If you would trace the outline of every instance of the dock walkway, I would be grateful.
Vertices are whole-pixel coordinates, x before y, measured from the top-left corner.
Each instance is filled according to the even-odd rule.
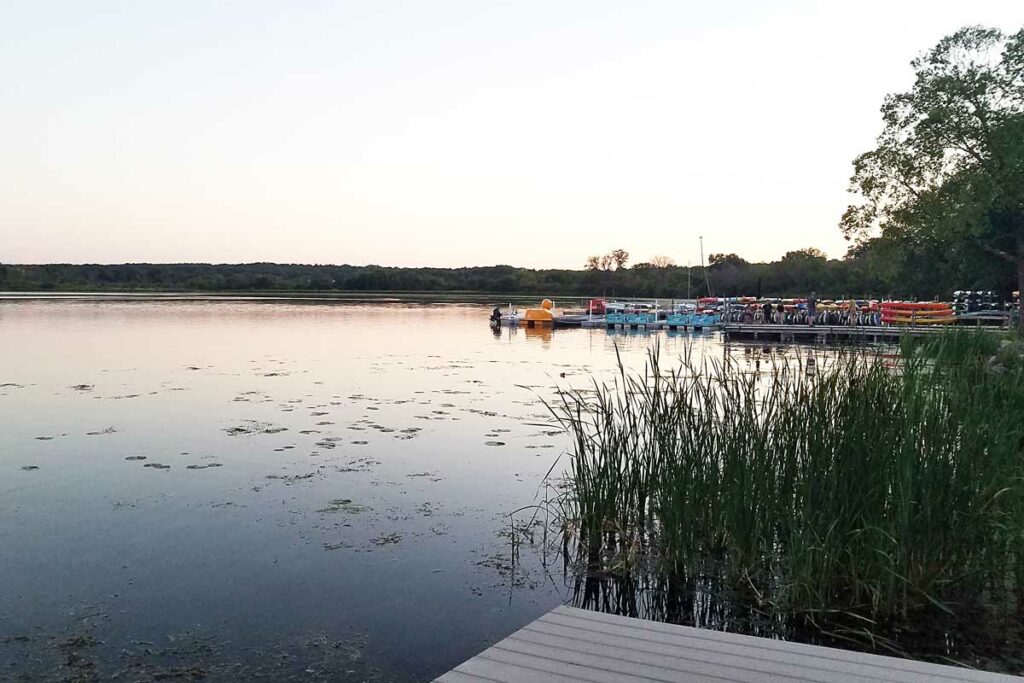
[[[897,341],[902,335],[923,336],[939,333],[951,326],[882,326],[794,325],[734,323],[724,323],[718,326],[726,338],[784,341],[813,341],[826,342],[849,341]]]
[[[722,682],[798,681],[817,682],[889,681],[994,683],[999,681],[1020,683],[1024,678],[856,652],[640,620],[560,606],[436,680],[445,683],[535,683],[550,681],[556,683],[633,683],[709,681]]]

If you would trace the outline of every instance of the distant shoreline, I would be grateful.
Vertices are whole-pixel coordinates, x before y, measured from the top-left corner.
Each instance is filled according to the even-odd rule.
[[[125,290],[117,291],[68,290],[64,291],[0,291],[0,302],[29,301],[52,301],[115,302],[146,301],[247,302],[374,303],[400,303],[501,304],[514,303],[519,305],[535,303],[547,298],[562,302],[584,302],[587,298],[571,295],[489,293],[471,292],[404,292],[388,291],[376,292],[354,291],[290,291],[259,293],[248,291],[226,291],[220,292],[157,290]]]

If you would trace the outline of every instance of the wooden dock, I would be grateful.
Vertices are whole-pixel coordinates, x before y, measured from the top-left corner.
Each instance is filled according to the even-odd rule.
[[[550,681],[556,683],[633,683],[709,681],[722,682],[798,681],[828,683],[851,683],[855,681],[916,681],[992,683],[999,681],[1024,681],[1024,678],[856,652],[640,620],[560,606],[436,680],[445,683],[535,683]]]
[[[873,342],[896,341],[903,335],[924,336],[938,333],[951,327],[942,325],[896,326],[864,326],[804,325],[724,323],[718,326],[726,338],[772,341],[798,341],[827,343],[848,341],[853,342]]]

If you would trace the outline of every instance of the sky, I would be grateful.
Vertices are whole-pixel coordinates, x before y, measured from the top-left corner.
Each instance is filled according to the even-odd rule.
[[[700,237],[706,253],[734,253],[753,261],[777,259],[789,250],[814,246],[837,258],[847,251],[837,221],[852,197],[846,192],[854,156],[870,149],[881,127],[879,108],[886,93],[907,89],[912,83],[910,60],[962,25],[979,24],[1017,31],[1024,23],[1021,0],[860,0],[853,2],[518,0],[351,1],[64,2],[0,0],[0,263],[243,262],[341,263],[404,266],[511,265],[580,268],[587,256],[623,247],[636,263],[663,254],[682,264],[700,264]]]

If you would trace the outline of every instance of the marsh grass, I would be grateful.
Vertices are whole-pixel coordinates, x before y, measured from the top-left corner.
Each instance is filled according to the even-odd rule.
[[[750,373],[736,360],[696,359],[687,353],[667,368],[654,348],[643,371],[629,373],[621,364],[616,381],[583,391],[562,391],[550,408],[573,438],[567,482],[558,502],[567,555],[576,562],[584,601],[605,601],[603,607],[628,614],[650,610],[673,621],[701,621],[722,627],[741,616],[750,631],[813,627],[835,638],[899,647],[898,638],[926,614],[951,623],[987,619],[996,612],[1018,621],[1024,598],[1024,461],[1024,370],[1019,362],[994,363],[998,354],[1017,359],[989,335],[957,333],[922,342],[904,341],[898,362],[874,350],[845,350],[813,365],[804,357],[774,360],[758,373]]]

